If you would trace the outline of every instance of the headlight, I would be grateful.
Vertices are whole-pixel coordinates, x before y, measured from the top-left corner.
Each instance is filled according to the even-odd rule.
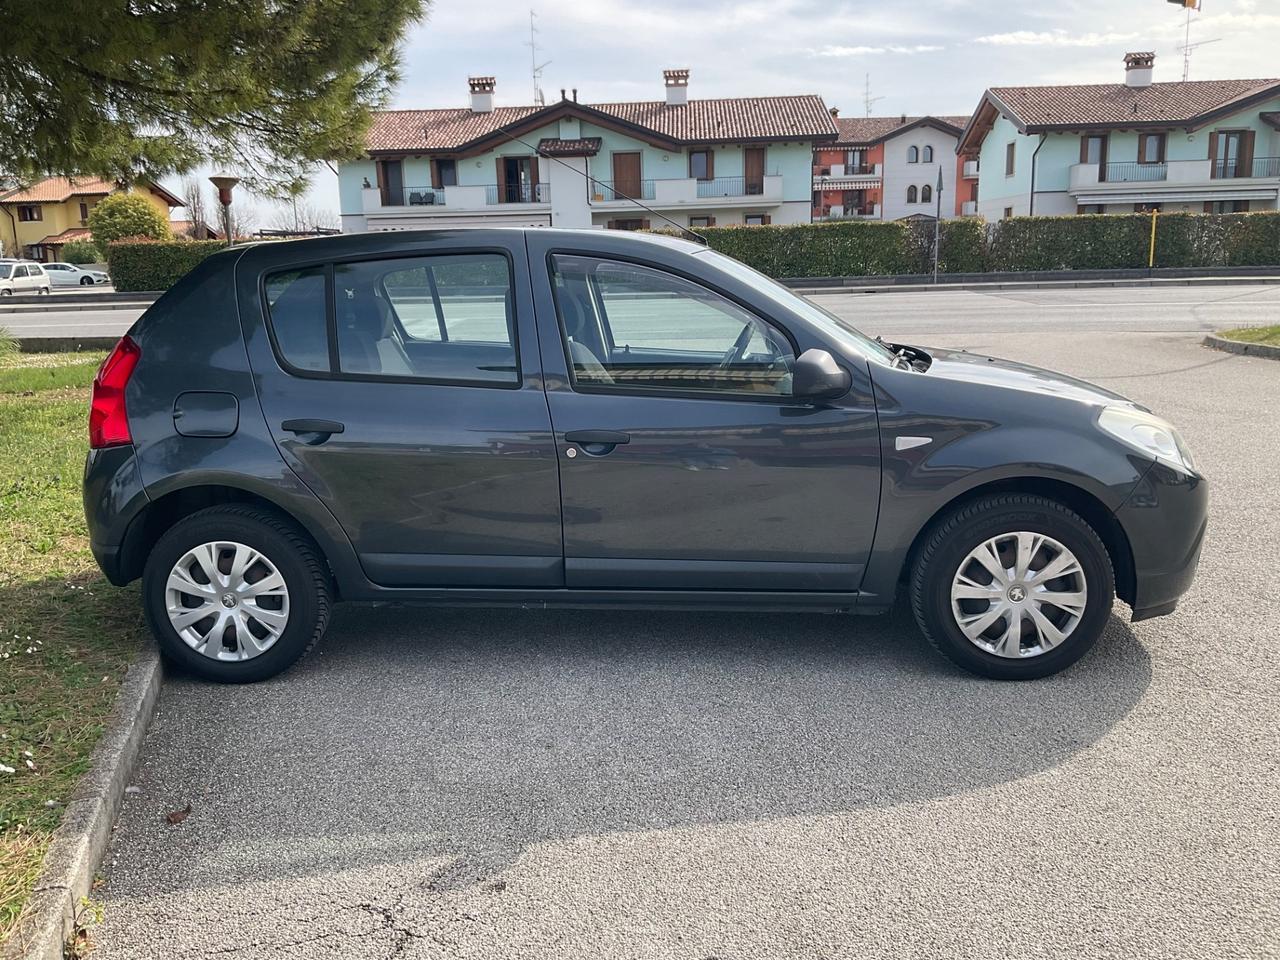
[[[1112,406],[1104,408],[1099,416],[1098,423],[1101,428],[1123,442],[1163,462],[1186,472],[1196,471],[1194,461],[1186,445],[1174,427],[1159,417],[1133,408]]]

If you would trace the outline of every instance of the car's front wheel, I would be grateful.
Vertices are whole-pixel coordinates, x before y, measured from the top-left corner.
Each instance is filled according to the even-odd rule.
[[[247,506],[230,505],[207,508],[184,518],[161,537],[149,555],[143,578],[144,606],[148,622],[164,654],[200,677],[221,682],[252,682],[266,679],[286,669],[314,647],[327,627],[332,601],[332,588],[326,566],[312,541],[290,521],[269,511]]]
[[[80,279],[79,283],[83,286],[90,286],[94,285],[94,281],[92,277],[86,276]]]
[[[1114,575],[1107,549],[1091,526],[1076,513],[1056,501],[1035,495],[1009,494],[981,498],[955,511],[935,526],[919,549],[911,579],[911,598],[916,619],[929,641],[953,662],[973,672],[996,679],[1032,679],[1054,674],[1080,659],[1097,641],[1107,622],[1114,596]]]

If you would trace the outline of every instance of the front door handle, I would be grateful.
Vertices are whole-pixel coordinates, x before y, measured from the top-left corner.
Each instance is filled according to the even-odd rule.
[[[343,433],[345,429],[344,424],[337,421],[322,419],[293,419],[282,422],[281,426],[283,430],[297,434],[303,442],[309,445],[317,445],[328,440],[331,435]]]
[[[630,435],[624,432],[604,430],[576,430],[566,432],[564,436],[566,441],[578,445],[587,454],[591,456],[603,456],[612,452],[617,445],[630,443]],[[573,448],[569,449],[569,455],[573,456]]]

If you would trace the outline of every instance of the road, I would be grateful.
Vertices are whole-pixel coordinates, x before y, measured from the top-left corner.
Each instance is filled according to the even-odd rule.
[[[168,680],[106,865],[95,957],[387,958],[859,958],[1276,957],[1280,938],[1280,793],[1276,763],[1280,673],[1279,462],[1280,363],[1212,352],[1178,324],[1221,325],[1232,303],[1276,305],[1280,290],[1232,291],[1214,302],[1146,304],[1130,291],[1098,308],[1099,291],[986,296],[896,295],[837,302],[838,309],[890,311],[898,334],[1059,368],[1130,395],[1176,421],[1211,478],[1212,522],[1196,585],[1172,617],[1128,625],[1119,606],[1099,647],[1064,675],[1031,684],[997,684],[962,674],[929,652],[902,606],[886,618],[605,612],[531,612],[342,607],[321,649],[284,677],[253,687],[218,687],[175,676]],[[191,803],[191,816],[175,827],[163,815]],[[1153,331],[1125,329],[1139,313]]]
[[[1280,319],[1280,285],[1216,285],[1199,287],[1187,286],[1008,291],[918,291],[871,294],[822,294],[812,299],[868,333],[896,336],[904,332],[921,334],[946,333],[961,323],[967,331],[987,333],[1053,329],[1068,321],[1079,331],[1207,331],[1224,327],[1273,323]],[[19,338],[43,336],[97,337],[122,335],[142,311],[135,309],[0,314],[0,323]]]

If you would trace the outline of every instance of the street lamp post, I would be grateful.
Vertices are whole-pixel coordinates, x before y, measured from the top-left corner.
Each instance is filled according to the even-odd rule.
[[[935,197],[937,204],[935,220],[933,282],[937,285],[939,268],[942,198],[944,183],[943,173],[941,164],[939,164],[938,178]]]
[[[222,210],[222,222],[225,242],[228,246],[232,245],[230,207],[232,200],[232,190],[239,183],[239,179],[226,172],[212,175],[209,179],[218,191],[218,197]]]

